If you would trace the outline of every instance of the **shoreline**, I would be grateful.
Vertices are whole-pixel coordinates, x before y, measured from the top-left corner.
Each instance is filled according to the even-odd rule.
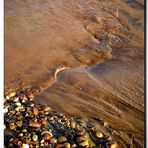
[[[73,147],[90,147],[95,148],[100,147],[113,148],[117,148],[118,146],[116,139],[112,135],[115,131],[108,125],[109,124],[98,119],[98,123],[92,120],[86,122],[81,118],[70,116],[68,116],[53,110],[48,106],[42,106],[34,103],[33,98],[35,97],[31,91],[19,93],[12,92],[6,95],[4,101],[4,127],[5,131],[4,135],[5,147],[20,147],[24,148],[43,147],[59,148],[62,147],[68,148]]]

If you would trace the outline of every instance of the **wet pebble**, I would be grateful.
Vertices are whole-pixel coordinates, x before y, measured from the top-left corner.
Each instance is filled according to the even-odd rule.
[[[8,97],[11,98],[15,96],[16,94],[16,92],[10,92],[12,93],[8,93],[10,94],[6,96],[10,96]]]
[[[57,143],[57,139],[53,138],[51,138],[50,141],[50,143],[54,144]]]
[[[119,144],[113,143],[115,144],[111,144],[110,148],[119,148],[118,145]]]
[[[28,144],[24,144],[23,142],[22,147],[23,148],[29,148],[29,145]]]
[[[70,126],[73,130],[74,129],[76,128],[76,124],[75,121],[71,121]]]
[[[98,138],[102,138],[103,137],[103,133],[99,131],[96,132],[96,137]]]
[[[62,145],[64,146],[62,147],[67,148],[71,148],[71,147],[70,143],[66,143]]]
[[[86,140],[85,141],[81,141],[79,144],[78,142],[79,146],[85,147],[89,146],[89,142]]]
[[[65,136],[61,136],[58,140],[58,143],[63,143],[67,141],[67,138]]]
[[[44,133],[43,135],[42,133],[42,137],[45,141],[49,141],[50,140],[52,136],[48,133]]]
[[[38,115],[39,111],[37,107],[34,107],[33,109],[33,113],[36,117]]]
[[[34,122],[30,121],[29,124],[30,128],[31,127],[39,128],[40,126],[41,125],[37,122]]]
[[[13,102],[18,102],[19,100],[19,98],[18,97],[14,97],[13,100]]]
[[[32,137],[33,141],[37,141],[38,140],[38,136],[37,135],[33,135]]]

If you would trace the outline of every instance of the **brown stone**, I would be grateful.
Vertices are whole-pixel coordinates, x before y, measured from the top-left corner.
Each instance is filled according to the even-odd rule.
[[[33,113],[36,117],[39,113],[39,111],[37,107],[34,107],[33,109]]]
[[[45,141],[49,141],[50,140],[52,136],[48,133],[46,133],[42,135],[42,137]]]
[[[30,121],[29,126],[32,127],[39,128],[40,126],[41,125],[37,122]]]

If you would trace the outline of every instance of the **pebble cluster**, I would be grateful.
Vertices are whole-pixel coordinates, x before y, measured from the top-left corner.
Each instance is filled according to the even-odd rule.
[[[86,122],[80,118],[73,117],[69,116],[66,116],[61,113],[54,111],[48,106],[44,106],[38,105],[33,102],[33,94],[29,92],[27,93],[22,93],[16,94],[15,92],[11,92],[5,96],[4,103],[4,143],[6,148],[20,147],[21,148],[74,148],[78,147],[93,148],[118,148],[117,144],[112,142],[109,137],[99,130],[95,128],[94,124],[90,122]]]

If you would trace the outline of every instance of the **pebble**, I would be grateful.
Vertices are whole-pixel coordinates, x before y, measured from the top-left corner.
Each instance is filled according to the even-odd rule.
[[[16,94],[16,92],[12,92],[8,95],[9,97],[10,98],[11,98],[15,96]]]
[[[89,142],[86,140],[81,142],[80,141],[79,146],[84,146],[82,147],[86,146],[89,146]]]
[[[50,141],[50,143],[54,144],[57,143],[57,139],[53,138],[51,138]]]
[[[103,133],[99,131],[96,132],[96,137],[101,138],[103,137]]]
[[[65,136],[61,136],[58,140],[58,143],[63,143],[67,141],[67,138]]]
[[[51,132],[49,131],[44,131],[40,134],[42,135],[47,133],[47,134],[51,135],[51,138],[53,136]]]
[[[44,110],[44,112],[47,112],[52,111],[51,107],[45,107]]]
[[[52,117],[50,117],[49,120],[52,121],[55,119]]]
[[[88,139],[86,138],[82,136],[83,137],[78,137],[77,139],[77,143],[81,143],[82,141],[86,141]]]
[[[6,96],[6,100],[9,100],[11,98],[8,96]]]
[[[26,133],[28,131],[26,129],[22,129],[21,131],[22,133]]]
[[[16,124],[19,128],[20,127],[22,126],[22,121],[17,121]]]
[[[16,106],[20,107],[22,105],[20,104],[22,103],[18,102],[14,104],[16,104]]]
[[[39,128],[40,126],[41,125],[37,122],[34,122],[30,121],[29,124],[30,128],[31,127]]]
[[[75,143],[71,145],[72,148],[76,148],[77,146]]]
[[[11,142],[9,145],[9,148],[14,148],[13,144]]]
[[[21,133],[17,136],[22,137],[23,135],[23,133]]]
[[[46,119],[45,118],[41,118],[40,122],[42,125],[46,125]]]
[[[42,134],[42,138],[46,141],[49,141],[50,140],[52,136],[48,133],[44,133],[46,134]]]
[[[118,148],[118,146],[115,142],[114,144],[111,144],[110,148]]]
[[[71,147],[70,143],[66,143],[62,146],[65,148],[71,148]]]
[[[27,97],[31,99],[34,97],[33,93],[30,92],[26,94]]]
[[[13,102],[18,102],[19,100],[19,98],[18,97],[14,97],[13,100]]]
[[[75,121],[71,121],[70,126],[73,130],[74,129],[76,128],[76,124]]]
[[[29,145],[28,144],[24,144],[23,142],[22,147],[23,148],[29,148]]]
[[[33,113],[36,117],[37,116],[39,112],[38,108],[34,107],[33,109]]]
[[[33,141],[37,141],[38,140],[38,136],[37,135],[33,135],[32,137]]]
[[[9,126],[10,130],[13,130],[17,127],[13,124],[15,123],[10,123]]]

